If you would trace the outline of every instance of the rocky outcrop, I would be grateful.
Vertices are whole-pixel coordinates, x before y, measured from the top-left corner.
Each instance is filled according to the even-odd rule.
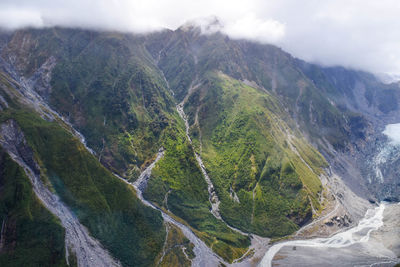
[[[19,156],[24,163],[32,170],[35,175],[40,175],[40,170],[39,165],[35,162],[33,152],[31,148],[28,145],[22,132],[19,128],[15,120],[11,119],[0,125],[0,142],[4,149],[10,153],[14,155]]]
[[[341,216],[336,216],[331,218],[324,221],[325,225],[329,226],[330,227],[334,226],[341,227],[349,227],[352,222],[351,217],[350,219],[346,213],[345,215]]]
[[[50,84],[52,71],[53,69],[56,65],[56,58],[52,56],[50,56],[33,74],[30,78],[26,80],[26,83],[38,93],[43,99],[48,100],[51,92],[51,86]]]

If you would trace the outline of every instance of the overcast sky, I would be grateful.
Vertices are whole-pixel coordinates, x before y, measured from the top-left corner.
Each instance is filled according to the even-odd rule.
[[[371,71],[377,73],[391,73],[400,74],[400,0],[394,0],[203,0],[199,1],[179,0],[31,0],[0,0],[0,26],[12,29],[28,26],[40,27],[57,25],[137,32],[145,32],[164,27],[175,29],[189,20],[215,15],[220,19],[224,26],[223,31],[235,38],[245,38],[278,45],[295,56],[305,60],[326,65],[338,65]]]

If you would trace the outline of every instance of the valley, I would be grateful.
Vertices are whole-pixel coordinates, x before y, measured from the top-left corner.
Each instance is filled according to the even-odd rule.
[[[399,83],[384,84],[371,74],[339,67],[324,67],[298,60],[278,47],[242,40],[232,39],[220,32],[205,35],[199,26],[187,24],[177,29],[143,34],[134,34],[53,27],[46,29],[25,29],[0,34],[0,148],[28,177],[37,202],[53,215],[54,224],[65,231],[57,253],[42,245],[37,245],[62,266],[331,266],[392,266],[398,262],[400,242],[398,219],[399,167],[400,156],[398,128],[400,93]],[[5,199],[0,214],[3,224],[0,241],[0,263],[10,260],[15,250],[15,237],[27,222],[21,221],[22,228],[8,226],[7,218],[15,218]],[[18,189],[10,186],[4,188],[7,195],[18,194]],[[0,175],[0,184],[7,179]]]

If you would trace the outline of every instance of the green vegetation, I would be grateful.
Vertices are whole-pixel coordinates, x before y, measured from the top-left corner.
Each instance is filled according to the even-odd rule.
[[[78,55],[64,55],[53,71],[52,82],[52,92],[50,96],[50,103],[63,114],[71,118],[71,122],[81,131],[86,138],[90,147],[99,153],[102,161],[106,166],[116,172],[129,178],[136,178],[145,160],[149,158],[157,151],[159,144],[159,137],[164,128],[169,124],[169,114],[173,109],[172,100],[158,71],[152,63],[150,57],[142,46],[132,39],[120,34],[102,34],[91,40]]]
[[[197,128],[197,132],[201,132],[201,140],[196,141],[202,144],[202,156],[221,201],[220,207],[222,216],[228,223],[245,231],[249,231],[265,236],[281,236],[289,234],[296,230],[305,221],[311,218],[311,199],[315,209],[319,210],[318,195],[322,189],[318,176],[326,164],[321,155],[294,134],[282,119],[290,120],[276,99],[266,93],[245,85],[223,74],[210,73],[207,77],[204,87],[190,97],[186,107],[190,118],[194,118],[200,105],[198,125],[193,123],[191,128]],[[237,193],[240,203],[235,202],[231,194],[231,190]],[[299,153],[312,168],[311,171],[296,153]],[[200,139],[198,134],[194,139]]]
[[[39,92],[55,110],[70,120],[77,129],[82,132],[104,167],[133,181],[163,145],[166,154],[153,170],[153,176],[143,196],[182,219],[217,253],[229,262],[243,255],[248,250],[249,238],[233,231],[211,214],[206,184],[194,157],[193,149],[186,139],[183,123],[176,112],[174,101],[161,74],[163,70],[177,101],[182,101],[191,85],[203,84],[192,92],[184,108],[190,119],[193,147],[202,157],[221,201],[220,210],[225,222],[244,231],[272,237],[279,237],[292,233],[311,218],[313,208],[318,213],[322,208],[319,199],[323,189],[318,178],[328,164],[319,152],[310,146],[303,134],[321,146],[321,136],[337,149],[344,150],[353,133],[362,139],[368,122],[360,114],[348,112],[344,98],[355,102],[354,95],[349,93],[354,87],[354,79],[341,74],[331,80],[326,78],[338,70],[326,70],[300,62],[276,47],[233,40],[221,34],[201,35],[199,29],[181,29],[142,36],[109,32],[98,32],[55,28],[43,30],[26,30],[16,33],[2,53],[13,55],[17,71],[28,78],[51,56],[55,58],[56,65],[52,71],[51,90]],[[159,213],[143,206],[135,196],[134,192],[112,176],[79,142],[57,124],[44,121],[37,116],[24,111],[4,95],[14,110],[1,114],[1,120],[15,118],[23,130],[43,171],[43,178],[62,198],[94,235],[124,264],[151,265],[161,250],[165,236]],[[185,266],[189,263],[179,246],[174,248],[172,243],[188,245],[177,229],[171,227],[166,246],[170,249],[161,264]],[[380,95],[374,104],[374,85],[371,81],[365,89],[366,99],[385,113],[397,108],[395,91],[390,88]],[[1,76],[0,83],[10,88],[10,81]],[[370,78],[361,76],[366,82]]]
[[[193,80],[195,79],[195,58],[191,55],[187,45],[188,40],[184,37],[184,33],[179,31],[174,34],[174,38],[170,40],[171,46],[166,47],[164,53],[169,56],[162,58],[158,65],[164,71],[166,78],[169,82],[171,88],[175,94],[175,98],[180,102],[184,97]],[[148,47],[151,51],[151,46],[148,44]],[[190,37],[195,38],[195,35]]]
[[[161,249],[165,236],[165,231],[160,214],[152,209],[143,205],[137,197],[131,188],[116,178],[99,163],[94,156],[90,154],[78,140],[56,123],[45,121],[34,113],[28,111],[21,110],[17,111],[8,111],[1,114],[1,122],[13,117],[18,122],[35,154],[36,159],[41,167],[43,179],[49,179],[56,192],[61,198],[74,212],[95,238],[99,239],[108,250],[126,266],[148,266],[153,264],[154,259]]]
[[[189,261],[195,257],[193,250],[194,246],[183,234],[180,229],[173,225],[168,223],[166,226],[167,228],[167,235],[166,242],[164,246],[164,257],[159,259],[162,261],[158,265],[167,267],[169,266],[182,267],[187,267],[191,266],[191,261]]]
[[[192,148],[186,139],[181,119],[179,129],[170,127],[162,138],[165,149],[165,155],[158,163],[152,172],[152,178],[144,195],[146,199],[153,201],[160,206],[170,210],[171,212],[185,221],[196,230],[197,235],[220,256],[230,262],[244,254],[250,244],[248,236],[243,236],[229,229],[222,221],[218,220],[211,214],[206,183],[196,162]]]
[[[11,159],[5,151],[0,148],[0,220],[2,224],[2,234],[0,248],[0,266],[67,266],[65,259],[65,253],[64,230],[57,218],[48,211],[37,198],[33,192],[31,183],[21,167]]]
[[[39,92],[50,104],[55,110],[70,120],[73,125],[84,135],[90,147],[99,154],[99,158],[106,167],[114,172],[131,179],[135,179],[145,163],[158,149],[160,142],[159,138],[163,130],[170,122],[170,116],[174,111],[174,106],[172,98],[160,73],[140,39],[130,35],[112,32],[94,32],[57,28],[49,30],[36,30],[32,29],[20,31],[14,35],[6,48],[5,53],[15,54],[17,68],[25,77],[29,77],[44,63],[53,58],[55,63],[50,82],[51,88]],[[19,46],[21,42],[26,43],[24,47]]]

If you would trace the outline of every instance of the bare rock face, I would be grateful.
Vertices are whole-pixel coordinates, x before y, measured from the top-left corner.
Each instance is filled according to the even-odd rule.
[[[0,143],[4,149],[11,152],[15,155],[23,159],[23,160],[36,175],[40,174],[40,170],[38,164],[34,161],[34,157],[32,149],[28,145],[23,134],[23,133],[17,124],[15,120],[11,119],[0,125]]]
[[[49,97],[51,92],[51,86],[50,84],[52,71],[56,64],[56,60],[55,57],[51,56],[33,73],[33,74],[30,78],[25,81],[28,85],[32,88],[44,99],[48,100]]]

